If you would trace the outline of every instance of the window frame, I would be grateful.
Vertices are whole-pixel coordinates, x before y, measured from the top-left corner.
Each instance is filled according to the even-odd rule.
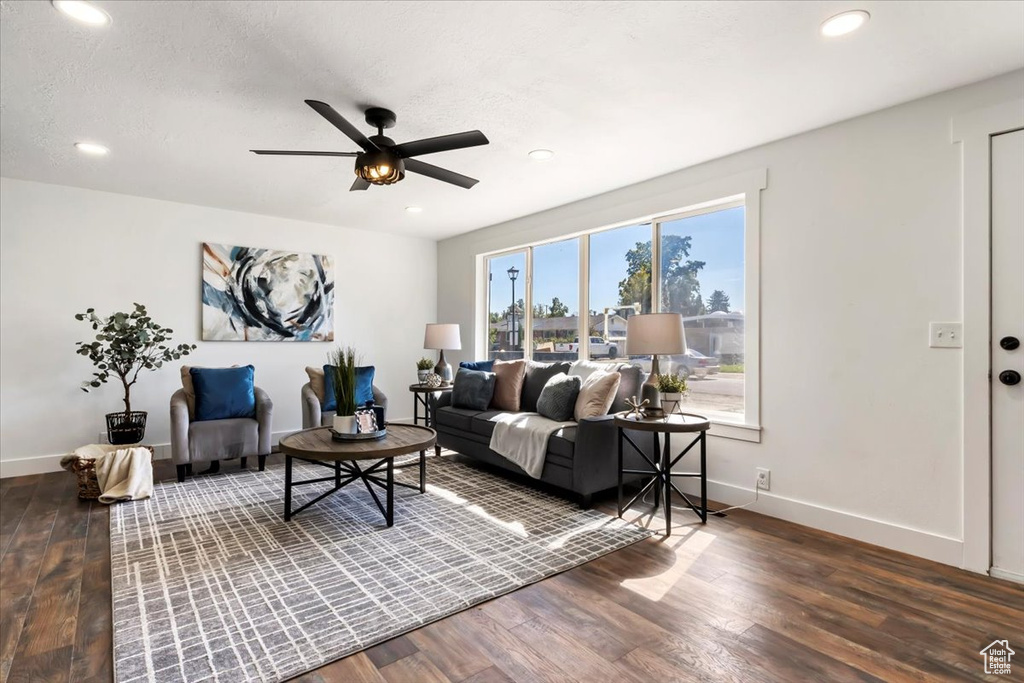
[[[475,348],[478,358],[489,355],[490,260],[522,252],[526,254],[526,283],[525,304],[523,357],[531,360],[533,355],[533,248],[540,246],[579,238],[578,281],[579,316],[578,320],[579,358],[590,358],[589,342],[590,236],[620,228],[646,223],[651,223],[652,265],[652,311],[661,311],[661,270],[660,247],[663,223],[742,206],[744,214],[744,415],[703,410],[712,422],[711,435],[754,442],[760,442],[760,248],[760,194],[767,186],[767,169],[758,169],[727,178],[702,184],[684,191],[686,203],[674,209],[617,221],[598,227],[559,235],[479,255],[484,281],[484,335]]]

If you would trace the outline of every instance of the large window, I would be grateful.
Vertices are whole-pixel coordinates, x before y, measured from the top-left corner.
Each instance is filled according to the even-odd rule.
[[[526,305],[527,273],[527,252],[520,251],[490,258],[488,262],[488,359],[516,359],[524,357],[524,338]]]
[[[709,415],[717,424],[758,426],[757,251],[758,192],[764,187],[764,172],[738,177],[748,181],[748,192],[630,224],[600,229],[581,236],[485,257],[488,276],[489,358],[533,358],[540,361],[588,359],[606,362],[630,362],[651,370],[652,357],[626,356],[627,318],[638,313],[675,312],[683,315],[687,352],[661,358],[661,371],[685,376],[689,389],[683,409]],[[728,434],[748,439],[735,431]]]
[[[579,239],[572,239],[533,247],[532,262],[531,335],[533,342],[532,357],[539,361],[578,359],[579,337]]]
[[[652,295],[652,257],[651,252],[652,224],[647,223],[607,230],[589,235],[589,303],[590,315],[588,334],[589,339],[588,350],[590,360],[615,360],[625,353],[626,320],[634,313],[651,311]]]
[[[740,205],[667,220],[660,223],[660,298],[662,311],[682,313],[687,345],[687,354],[670,357],[670,372],[686,377],[689,390],[683,401],[686,410],[740,414],[744,412],[744,207]]]

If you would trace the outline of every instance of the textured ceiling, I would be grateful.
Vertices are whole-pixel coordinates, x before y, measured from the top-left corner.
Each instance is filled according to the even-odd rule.
[[[112,14],[113,25],[99,29],[80,26],[57,13],[48,2],[2,1],[0,7],[0,164],[2,175],[346,226],[442,238],[596,194],[789,135],[1024,66],[1024,2],[470,2],[95,2]],[[302,102],[306,98],[325,100],[359,126],[367,104],[395,109],[399,123],[389,134],[400,141],[480,128],[492,144],[422,158],[482,180],[469,191],[410,174],[398,185],[350,194],[351,159],[256,157],[248,148],[352,150],[356,147]],[[828,41],[817,34],[821,20],[852,6],[868,9],[874,17],[860,32]],[[78,140],[100,141],[112,150],[106,158],[86,158],[71,147]],[[531,161],[525,153],[540,146],[557,151],[549,162]],[[423,206],[422,214],[407,214],[406,205]]]

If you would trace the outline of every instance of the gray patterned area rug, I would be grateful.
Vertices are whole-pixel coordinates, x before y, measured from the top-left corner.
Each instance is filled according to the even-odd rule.
[[[643,539],[649,532],[608,516],[444,458],[428,458],[428,493],[395,487],[395,525],[389,529],[365,488],[353,484],[307,509],[287,523],[283,521],[283,467],[191,478],[185,484],[158,483],[151,499],[111,507],[111,541],[115,678],[118,683],[142,681],[281,681]],[[295,479],[322,477],[323,468],[296,462]],[[312,484],[295,490],[295,508],[324,490]],[[410,465],[397,474],[399,481],[418,482],[417,468]]]

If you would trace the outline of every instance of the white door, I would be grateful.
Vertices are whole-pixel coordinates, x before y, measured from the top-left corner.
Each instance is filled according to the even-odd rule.
[[[992,137],[991,161],[992,177],[992,331],[991,367],[992,465],[992,575],[1024,582],[1024,383],[1021,379],[1024,374],[1024,129]]]

